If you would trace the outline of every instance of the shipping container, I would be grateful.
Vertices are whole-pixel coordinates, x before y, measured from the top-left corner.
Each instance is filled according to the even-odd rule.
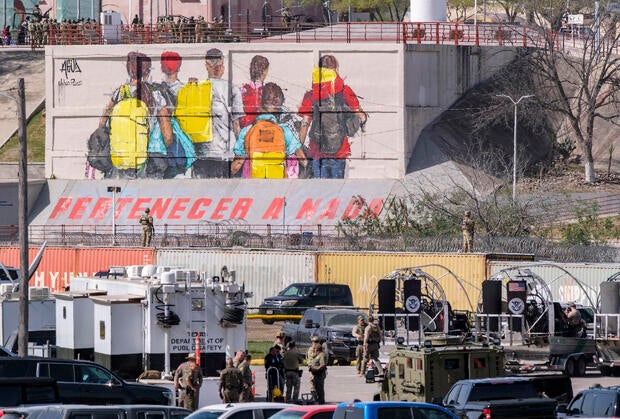
[[[364,253],[339,252],[335,253],[319,253],[317,267],[317,282],[328,282],[349,284],[353,293],[354,305],[365,308],[369,307],[371,295],[380,279],[390,272],[396,269],[410,267],[420,267],[423,271],[436,279],[445,291],[447,298],[453,309],[466,310],[474,310],[479,298],[481,283],[485,278],[486,254],[418,253]],[[454,279],[451,271],[460,281]]]
[[[557,262],[525,262],[489,261],[487,265],[487,276],[491,277],[504,269],[517,268],[528,270],[542,278],[549,285],[554,301],[574,302],[589,306],[596,305],[600,283],[605,281],[614,274],[620,272],[620,264],[565,263]]]
[[[245,285],[246,292],[253,292],[253,297],[248,298],[248,304],[251,310],[258,307],[264,298],[275,295],[289,284],[296,282],[316,282],[316,255],[312,252],[269,251],[257,250],[222,250],[206,249],[198,250],[176,249],[174,250],[158,250],[156,260],[158,265],[171,266],[180,266],[203,271],[212,276],[219,275],[223,266],[235,271],[237,280]]]
[[[135,248],[92,248],[70,247],[46,247],[40,264],[28,285],[39,287],[45,286],[54,291],[63,291],[70,283],[72,277],[79,276],[89,276],[99,271],[106,270],[111,266],[142,265],[153,263],[155,253],[153,249]],[[0,247],[0,261],[6,265],[19,267],[20,262],[19,247]],[[29,247],[29,260],[32,261],[40,247]]]

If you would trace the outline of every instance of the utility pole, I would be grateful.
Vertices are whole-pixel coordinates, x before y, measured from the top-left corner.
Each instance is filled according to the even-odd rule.
[[[19,154],[20,158],[18,169],[18,175],[19,179],[18,188],[18,222],[20,254],[20,275],[19,298],[18,346],[18,356],[26,356],[28,348],[29,300],[29,259],[28,226],[27,215],[28,211],[27,162],[27,134],[24,78],[18,80],[17,104],[18,124]]]

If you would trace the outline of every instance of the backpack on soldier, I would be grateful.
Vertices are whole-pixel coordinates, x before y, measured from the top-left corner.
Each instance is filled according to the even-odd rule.
[[[213,141],[213,116],[211,111],[212,99],[212,88],[210,80],[204,80],[197,83],[191,82],[184,85],[179,89],[176,106],[173,116],[177,119],[181,128],[191,139],[195,143],[201,143]]]
[[[378,343],[381,341],[381,337],[379,328],[377,325],[373,324],[369,326],[371,326],[370,340],[376,343]]]
[[[344,142],[344,138],[353,136],[360,128],[360,121],[356,114],[347,106],[342,90],[323,99],[319,99],[313,104],[312,111],[312,122],[309,133],[310,138],[318,144],[320,152],[332,154],[338,152]]]
[[[118,169],[138,169],[143,166],[147,158],[147,151],[149,136],[149,110],[146,104],[141,100],[131,96],[129,85],[123,85],[120,89],[120,101],[114,105],[110,114],[110,155],[112,164]]]
[[[250,158],[250,178],[260,178],[281,179],[285,177],[285,159],[286,147],[284,135],[284,130],[276,123],[272,121],[264,119],[258,119],[246,133],[245,142],[246,155]]]

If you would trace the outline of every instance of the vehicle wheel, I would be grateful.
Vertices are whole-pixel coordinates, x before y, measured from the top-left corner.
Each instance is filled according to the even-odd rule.
[[[584,358],[580,357],[577,361],[576,368],[576,376],[580,377],[584,377],[586,374],[586,363]]]
[[[611,376],[613,373],[613,368],[609,366],[601,366],[600,369],[601,374],[604,376]]]
[[[566,375],[570,377],[574,377],[575,375],[575,361],[573,358],[569,358],[566,363],[564,371]]]
[[[335,362],[335,359],[332,357],[328,357],[327,364],[329,366],[333,366]]]
[[[275,321],[270,319],[262,319],[262,323],[264,324],[271,325],[275,323]]]
[[[351,361],[349,360],[343,359],[339,359],[338,361],[338,365],[341,366],[349,366],[351,365]]]

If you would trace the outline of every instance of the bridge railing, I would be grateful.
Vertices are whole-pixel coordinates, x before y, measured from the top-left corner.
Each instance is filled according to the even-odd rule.
[[[192,43],[221,42],[290,42],[294,43],[315,42],[391,42],[398,43],[491,46],[543,46],[548,39],[554,39],[559,47],[578,46],[581,38],[564,33],[547,32],[539,28],[518,25],[487,23],[475,25],[450,22],[360,22],[342,23],[331,25],[308,23],[285,26],[278,24],[266,25],[260,22],[234,23],[229,26],[225,23],[209,23],[202,21],[191,23],[170,24],[163,22],[151,24],[127,25],[104,25],[92,23],[62,24],[54,23],[39,27],[33,34],[27,33],[22,42],[36,46],[41,45],[145,44]]]

